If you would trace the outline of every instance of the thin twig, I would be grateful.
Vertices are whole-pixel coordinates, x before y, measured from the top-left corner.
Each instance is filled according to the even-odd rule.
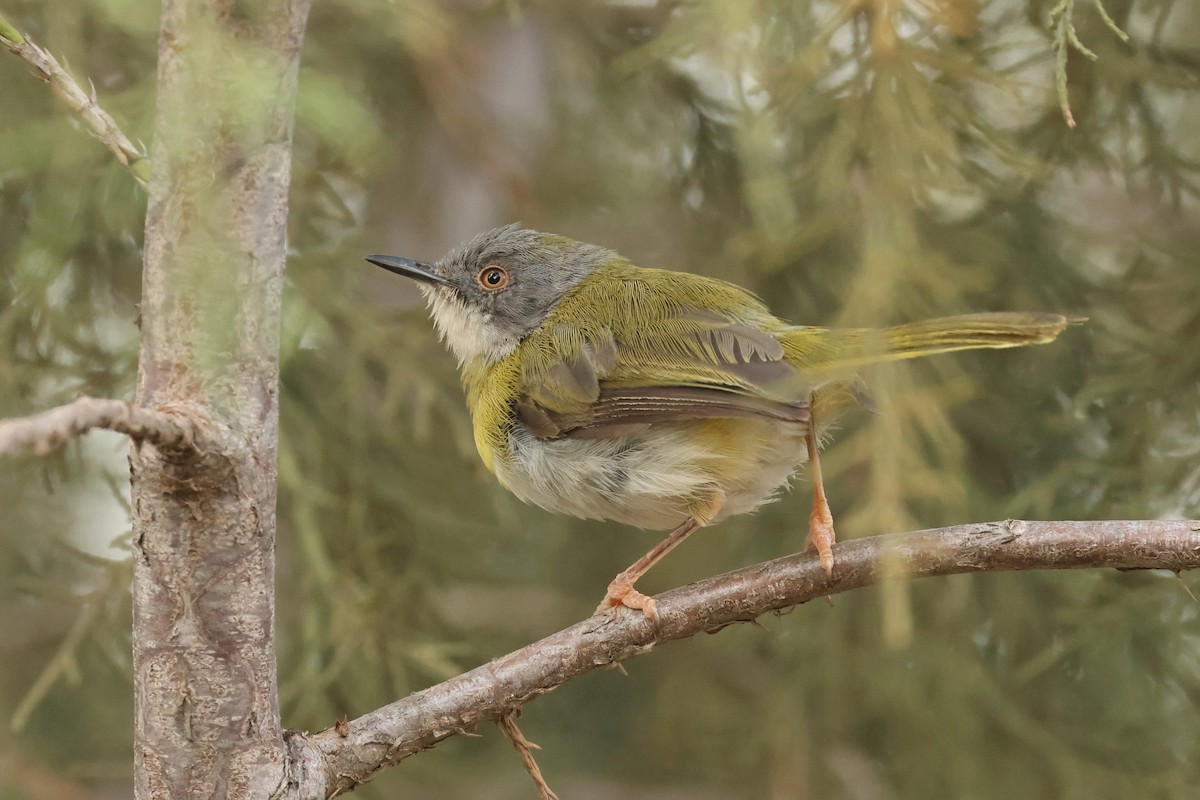
[[[105,429],[125,434],[137,441],[149,442],[163,449],[186,449],[194,445],[197,432],[194,420],[186,413],[133,407],[125,401],[94,398],[83,396],[73,402],[33,416],[0,420],[0,455],[29,449],[39,454],[45,454],[95,428]]]
[[[351,721],[343,735],[332,729],[308,737],[308,756],[325,764],[327,798],[340,794],[373,777],[380,769],[489,720],[494,720],[578,676],[646,652],[666,642],[716,630],[821,597],[878,583],[885,574],[893,578],[897,572],[915,578],[970,572],[1076,568],[1165,569],[1177,572],[1200,567],[1200,521],[1033,522],[1008,520],[854,540],[836,546],[833,574],[827,578],[814,553],[796,554],[697,582],[655,597],[661,620],[657,628],[641,614],[622,609],[595,616],[517,651]]]
[[[511,741],[518,752],[525,768],[533,780],[538,792],[539,800],[559,800],[558,796],[551,790],[544,778],[531,750],[542,748],[526,739],[515,721],[520,711],[511,711],[501,715],[496,721],[496,725]]]
[[[1076,127],[1076,122],[1070,107],[1067,80],[1068,49],[1074,49],[1090,60],[1098,60],[1097,54],[1083,44],[1077,33],[1073,20],[1075,0],[1060,0],[1049,12],[1050,24],[1054,31],[1052,45],[1056,50],[1055,82],[1061,111],[1065,122],[1070,129]],[[1108,13],[1101,0],[1093,0],[1093,4],[1107,27],[1123,42],[1129,41],[1129,36],[1116,23]]]
[[[150,163],[145,153],[136,148],[109,114],[99,106],[94,91],[86,92],[49,52],[35,44],[0,16],[0,44],[26,62],[35,76],[49,84],[54,92],[80,117],[91,134],[102,142],[130,172],[138,183],[146,189],[150,175]]]

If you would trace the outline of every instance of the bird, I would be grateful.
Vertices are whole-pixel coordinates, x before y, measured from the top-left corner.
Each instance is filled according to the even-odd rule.
[[[368,256],[366,261],[418,282],[441,340],[457,359],[479,456],[501,485],[524,501],[553,512],[668,532],[665,538],[611,581],[596,613],[627,606],[658,622],[657,602],[635,588],[636,581],[698,529],[757,508],[774,499],[806,461],[813,493],[806,548],[815,550],[826,575],[832,576],[836,534],[820,471],[821,434],[844,410],[870,402],[858,370],[866,365],[974,348],[1007,348],[1050,342],[1079,317],[1039,312],[981,312],[877,328],[830,328],[789,324],[774,315],[760,298],[736,284],[692,273],[637,266],[608,248],[511,224],[483,232],[431,263],[387,254]]]

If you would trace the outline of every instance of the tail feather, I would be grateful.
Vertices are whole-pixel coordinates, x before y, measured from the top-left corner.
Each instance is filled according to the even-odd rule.
[[[1051,342],[1071,323],[1083,322],[1085,318],[1050,313],[990,312],[947,317],[899,325],[884,329],[840,329],[794,328],[784,336],[784,346],[790,360],[816,371],[851,369],[870,363],[908,359],[967,349],[1016,347]]]
[[[1051,342],[1072,322],[1084,320],[1080,318],[1048,313],[994,312],[956,316],[900,325],[885,329],[887,354],[890,359],[904,359],[963,349],[1016,347]]]

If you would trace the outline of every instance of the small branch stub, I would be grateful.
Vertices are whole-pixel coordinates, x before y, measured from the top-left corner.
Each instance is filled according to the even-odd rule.
[[[496,721],[496,725],[510,740],[518,752],[524,766],[534,782],[538,793],[539,800],[559,800],[558,796],[551,790],[534,758],[532,751],[541,747],[526,739],[516,723],[517,711],[511,711],[500,716]]]
[[[0,455],[29,449],[38,454],[45,454],[95,428],[110,430],[127,435],[137,442],[148,442],[168,451],[194,448],[197,432],[195,420],[185,413],[137,408],[124,401],[93,398],[84,396],[69,404],[29,417],[0,420]]]

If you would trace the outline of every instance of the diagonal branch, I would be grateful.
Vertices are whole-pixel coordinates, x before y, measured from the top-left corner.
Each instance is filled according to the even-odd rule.
[[[95,428],[105,429],[125,434],[140,442],[149,442],[163,449],[187,449],[195,444],[197,429],[193,418],[184,413],[134,407],[125,401],[93,398],[84,396],[70,403],[33,416],[0,420],[0,455],[30,449],[39,454],[45,454]]]
[[[311,769],[315,762],[324,761],[327,798],[346,792],[387,766],[489,720],[496,720],[571,679],[646,652],[663,643],[708,632],[821,597],[877,583],[887,575],[906,574],[914,578],[970,572],[1076,568],[1165,569],[1177,572],[1200,567],[1200,521],[1137,521],[1041,522],[1008,520],[854,540],[837,546],[832,577],[827,579],[814,553],[796,554],[704,580],[657,596],[661,623],[657,629],[640,614],[624,611],[593,617],[503,657],[332,729],[310,736],[291,733],[290,751],[295,762]]]
[[[35,76],[49,84],[54,92],[80,117],[93,136],[101,141],[131,173],[142,187],[146,189],[150,175],[150,163],[146,155],[133,145],[110,115],[99,106],[94,91],[87,93],[50,53],[31,41],[0,16],[0,44],[26,62]]]

